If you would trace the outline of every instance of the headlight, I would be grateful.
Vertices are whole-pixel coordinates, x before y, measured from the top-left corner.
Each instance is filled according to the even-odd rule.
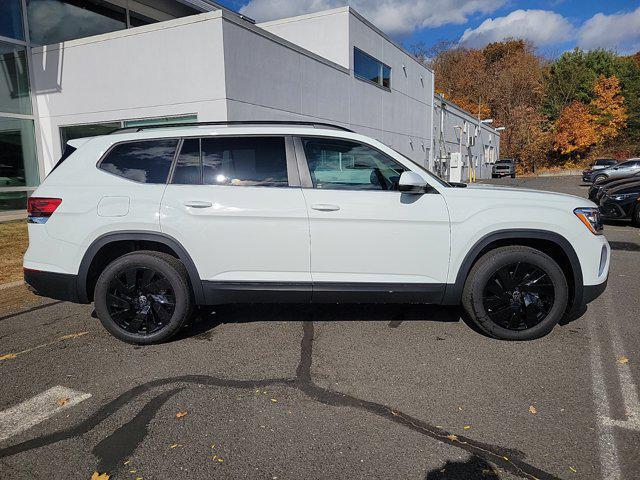
[[[578,208],[574,210],[574,213],[578,218],[593,234],[597,235],[601,235],[603,231],[603,226],[601,220],[599,209],[588,207]]]

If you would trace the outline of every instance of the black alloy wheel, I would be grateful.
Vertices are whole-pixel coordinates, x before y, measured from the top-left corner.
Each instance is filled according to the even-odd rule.
[[[500,267],[489,279],[483,291],[482,301],[487,315],[495,323],[505,329],[519,331],[534,327],[544,320],[553,306],[555,298],[555,291],[554,286],[548,274],[540,268],[527,262],[517,262]]]
[[[109,284],[107,296],[107,309],[112,320],[121,328],[130,333],[142,335],[149,335],[157,332],[168,325],[174,313],[176,304],[175,293],[170,283],[165,276],[151,268],[140,266],[132,266],[112,279]]]
[[[105,328],[115,337],[125,342],[137,344],[151,344],[165,341],[172,337],[191,318],[194,307],[193,293],[187,270],[180,260],[166,253],[153,251],[136,251],[122,256],[114,260],[102,271],[97,280],[94,291],[94,299],[96,314]]]

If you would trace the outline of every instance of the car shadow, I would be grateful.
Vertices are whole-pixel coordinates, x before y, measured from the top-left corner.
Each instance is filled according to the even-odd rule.
[[[476,456],[473,456],[466,461],[448,461],[441,466],[427,472],[424,480],[437,480],[441,479],[458,480],[478,480],[497,479],[499,478],[497,470],[486,461]]]
[[[405,321],[425,321],[449,323],[462,321],[469,324],[462,314],[462,308],[454,306],[425,305],[415,304],[227,304],[200,310],[194,317],[192,322],[184,327],[180,332],[169,341],[177,341],[188,338],[210,339],[215,329],[223,324],[277,321],[387,321],[389,328],[397,328]]]

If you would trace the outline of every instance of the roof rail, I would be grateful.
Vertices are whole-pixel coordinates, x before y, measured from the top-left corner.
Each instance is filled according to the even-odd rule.
[[[282,125],[305,126],[316,128],[329,128],[354,133],[353,130],[338,125],[320,122],[302,121],[287,121],[277,120],[273,121],[259,120],[252,120],[250,121],[216,121],[198,122],[174,123],[147,125],[142,126],[126,127],[115,130],[110,134],[135,132],[139,132],[148,129],[161,128],[182,127],[226,125],[251,125],[255,126],[266,125]]]

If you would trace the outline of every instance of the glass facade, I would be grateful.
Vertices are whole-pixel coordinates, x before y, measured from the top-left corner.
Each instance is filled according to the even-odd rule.
[[[99,0],[27,0],[30,38],[32,43],[40,45],[52,44],[74,39],[120,30],[127,28],[127,20],[126,9],[115,6]]]
[[[390,67],[364,52],[357,48],[354,48],[354,75],[358,78],[375,84],[384,88],[391,89],[391,67]]]
[[[28,55],[28,44],[24,29],[22,0],[0,0],[0,35],[4,39],[0,43],[0,214],[4,211],[25,209],[28,195],[39,182],[38,160],[35,142],[34,121],[29,78]]]
[[[24,35],[21,0],[0,0],[0,36],[21,40],[24,40]]]

